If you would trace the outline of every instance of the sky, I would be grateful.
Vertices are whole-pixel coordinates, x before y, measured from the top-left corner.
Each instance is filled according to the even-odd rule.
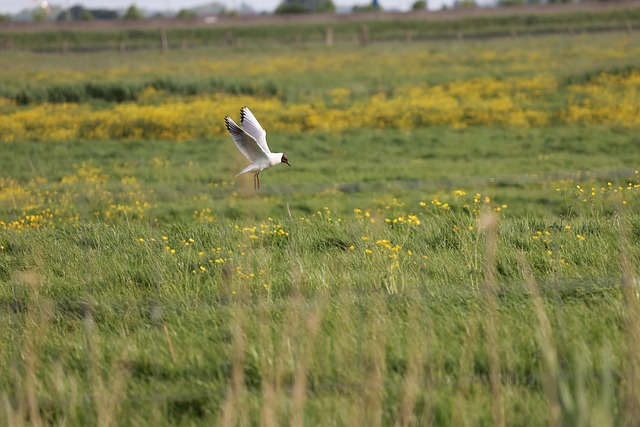
[[[134,3],[138,8],[155,10],[163,12],[170,11],[177,11],[181,9],[202,5],[216,1],[225,5],[231,9],[236,9],[240,3],[245,3],[257,11],[263,11],[272,12],[282,0],[47,0],[53,5],[58,5],[64,8],[79,4],[91,9],[103,8],[108,9],[124,9]],[[23,10],[36,7],[42,0],[0,0],[0,13],[7,14],[14,14]],[[408,10],[415,0],[378,0],[383,9]],[[334,0],[336,6],[368,5],[370,0]],[[429,7],[433,9],[440,9],[443,4],[452,4],[454,0],[427,0]]]

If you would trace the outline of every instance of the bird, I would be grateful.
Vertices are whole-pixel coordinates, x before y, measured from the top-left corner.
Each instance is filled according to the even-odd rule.
[[[260,190],[260,184],[259,174],[264,170],[282,163],[286,164],[291,167],[287,156],[283,153],[272,153],[269,148],[266,139],[266,132],[248,107],[245,106],[240,109],[240,127],[228,116],[224,118],[226,127],[230,134],[236,146],[251,163],[239,173],[236,176],[251,172],[254,174],[254,190]]]

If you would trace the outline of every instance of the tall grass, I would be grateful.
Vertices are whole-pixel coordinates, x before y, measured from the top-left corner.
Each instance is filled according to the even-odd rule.
[[[152,414],[158,423],[280,424],[405,425],[480,423],[506,424],[572,424],[592,417],[615,424],[627,417],[633,395],[633,358],[633,327],[627,323],[633,307],[623,284],[635,272],[619,265],[619,252],[601,252],[619,238],[617,224],[604,225],[590,249],[582,246],[571,259],[578,265],[596,255],[612,266],[609,272],[580,268],[562,272],[538,263],[539,248],[521,249],[512,245],[519,240],[518,219],[485,220],[486,238],[463,240],[449,250],[420,247],[417,242],[434,242],[425,227],[416,226],[409,245],[393,252],[377,244],[369,255],[358,242],[364,230],[358,221],[345,218],[336,226],[319,219],[301,220],[280,218],[290,235],[280,240],[225,236],[229,224],[159,228],[142,224],[98,225],[47,231],[3,232],[1,261],[6,284],[1,296],[4,321],[14,326],[1,332],[8,345],[3,347],[4,423],[53,423],[86,421],[106,424],[143,421],[140,414]],[[467,253],[484,253],[480,266],[490,287],[476,289],[450,272],[469,270]],[[238,250],[232,259],[222,264],[208,263],[199,253],[221,244]],[[193,236],[194,241],[171,254],[164,249],[161,236]],[[381,228],[374,231],[394,243],[400,242],[404,231]],[[413,254],[395,268],[389,254],[406,252],[410,244]],[[515,250],[527,268],[507,274]],[[628,257],[638,259],[638,243],[629,243]],[[336,233],[358,249],[341,248]],[[167,330],[174,348],[173,355],[166,338]]]

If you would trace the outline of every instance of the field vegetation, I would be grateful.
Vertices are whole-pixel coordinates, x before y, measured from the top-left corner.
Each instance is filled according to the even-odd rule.
[[[4,327],[0,329],[0,423],[10,425],[399,425],[632,425],[640,415],[640,330],[637,267],[640,256],[640,45],[635,34],[608,33],[469,41],[391,42],[367,46],[308,46],[294,55],[280,47],[218,48],[63,55],[7,51],[0,56],[0,314]],[[294,167],[265,170],[260,192],[253,192],[250,176],[233,177],[246,163],[224,131],[223,115],[236,117],[241,106],[248,104],[267,130],[272,149],[286,152]]]
[[[494,14],[487,10],[457,11],[440,13],[394,14],[368,13],[346,19],[329,14],[314,17],[297,15],[293,20],[290,15],[283,20],[264,18],[248,21],[222,18],[218,23],[203,25],[201,21],[188,21],[148,22],[148,27],[125,27],[112,22],[111,27],[94,28],[67,26],[42,29],[7,25],[0,34],[0,45],[22,50],[49,51],[74,51],[159,49],[163,46],[172,49],[198,46],[207,48],[258,46],[262,48],[316,46],[326,43],[326,29],[331,29],[331,41],[337,45],[353,45],[362,42],[362,27],[367,26],[367,39],[371,42],[501,37],[518,35],[561,34],[588,32],[631,31],[640,27],[640,8],[632,4],[623,4],[619,6],[601,8],[586,6],[554,13],[549,10],[554,5],[546,5],[538,10],[532,9],[507,8]]]

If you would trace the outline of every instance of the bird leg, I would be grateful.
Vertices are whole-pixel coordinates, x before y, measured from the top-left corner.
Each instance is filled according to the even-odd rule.
[[[259,190],[260,188],[259,172],[255,174],[254,175],[254,190]]]
[[[258,190],[260,189],[260,185],[259,172],[256,174],[257,182],[257,186]]]

